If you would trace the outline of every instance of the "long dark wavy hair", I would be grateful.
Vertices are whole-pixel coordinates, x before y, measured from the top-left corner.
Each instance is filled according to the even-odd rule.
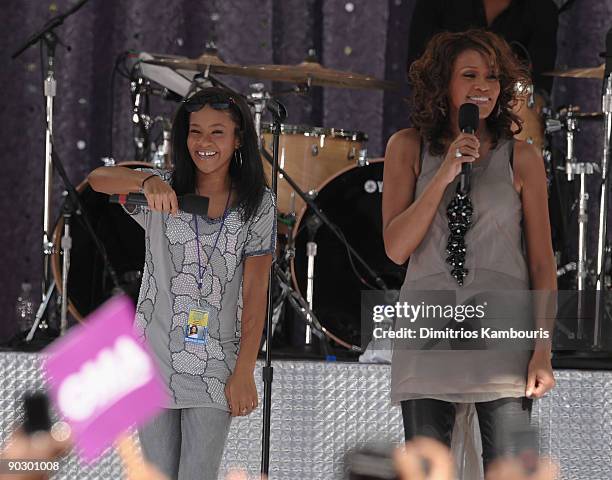
[[[245,221],[251,218],[256,211],[262,199],[267,183],[258,147],[257,135],[249,107],[246,102],[241,96],[219,87],[210,87],[198,91],[183,102],[176,113],[172,128],[172,159],[174,167],[171,179],[172,186],[178,195],[196,192],[196,167],[187,148],[190,114],[208,105],[218,110],[229,112],[236,125],[236,132],[240,145],[231,161],[229,171],[232,181],[233,188],[237,190],[237,206],[242,210]]]
[[[411,120],[414,127],[418,129],[422,136],[429,144],[429,150],[431,155],[442,155],[452,139],[452,127],[449,120],[450,107],[448,93],[455,61],[459,54],[467,50],[474,50],[480,53],[487,59],[500,82],[500,94],[492,112],[486,120],[486,124],[491,134],[493,147],[502,138],[510,138],[522,130],[522,120],[511,110],[516,104],[519,91],[518,86],[526,86],[531,83],[528,71],[515,56],[506,41],[491,32],[479,29],[474,29],[463,32],[455,33],[445,32],[435,35],[430,41],[423,55],[410,66],[409,79],[412,87],[411,102]],[[513,124],[518,128],[513,131]]]

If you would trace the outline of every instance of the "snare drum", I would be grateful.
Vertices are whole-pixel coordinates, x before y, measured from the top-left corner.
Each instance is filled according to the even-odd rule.
[[[362,167],[349,167],[331,177],[320,186],[315,202],[335,225],[339,227],[347,241],[366,262],[384,281],[390,290],[399,290],[404,280],[405,268],[392,262],[385,253],[382,231],[382,200],[383,160],[370,160],[370,164]],[[370,288],[358,279],[358,275],[371,284],[375,283],[356,260],[349,258],[346,247],[324,224],[316,230],[313,241],[317,244],[314,273],[313,311],[323,326],[341,339],[353,345],[361,345],[361,291]],[[295,230],[295,256],[292,266],[293,283],[305,298],[307,279],[307,265],[306,244],[309,240],[308,220],[315,215],[310,208],[306,208],[299,217]]]
[[[339,171],[349,166],[366,163],[367,155],[366,143],[367,135],[361,132],[336,129],[329,129],[306,126],[282,125],[279,141],[279,165],[296,183],[303,191],[308,192],[315,189],[330,177]],[[279,174],[277,203],[279,212],[288,213],[292,211],[299,212],[305,203],[294,193],[295,199],[292,203],[293,188]],[[262,124],[263,147],[272,155],[272,136],[270,124]],[[271,181],[271,167],[268,161],[264,159],[264,167],[268,180]]]
[[[144,263],[144,230],[131,218],[125,213],[120,205],[109,203],[108,195],[95,192],[85,179],[76,189],[85,209],[92,227],[105,249],[110,262],[118,277],[121,287],[132,299],[136,303],[140,287],[141,276]],[[79,321],[112,296],[114,287],[111,277],[105,270],[103,261],[81,218],[74,214],[71,218],[71,235],[72,239],[71,262],[68,280],[69,311]],[[58,292],[62,293],[62,256],[59,249],[53,255],[51,265]],[[64,227],[64,221],[61,217],[55,228],[53,236],[55,245],[60,245]],[[153,168],[152,164],[140,162],[124,162],[116,165],[135,169],[139,167]]]

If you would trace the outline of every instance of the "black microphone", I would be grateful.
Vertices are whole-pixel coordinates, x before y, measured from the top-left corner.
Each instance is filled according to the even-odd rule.
[[[288,115],[286,108],[281,102],[273,98],[266,99],[266,108],[270,111],[277,121],[281,123],[285,121]]]
[[[198,215],[207,216],[208,212],[209,199],[210,198],[193,194],[188,194],[178,197],[179,209],[184,212]],[[148,202],[144,194],[140,193],[131,193],[127,194],[114,194],[109,196],[109,202],[122,205],[141,206],[148,206]]]
[[[460,131],[465,133],[474,134],[478,128],[479,118],[479,109],[477,105],[472,103],[465,103],[460,106],[458,117],[458,122]],[[463,195],[470,191],[470,177],[472,169],[471,163],[466,162],[462,164],[460,179],[460,190]]]

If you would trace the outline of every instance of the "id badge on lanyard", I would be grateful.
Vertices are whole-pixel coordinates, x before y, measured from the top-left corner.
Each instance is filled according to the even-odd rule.
[[[185,328],[185,342],[191,342],[203,344],[207,344],[208,334],[209,311],[198,306],[190,309],[189,313],[188,322]]]

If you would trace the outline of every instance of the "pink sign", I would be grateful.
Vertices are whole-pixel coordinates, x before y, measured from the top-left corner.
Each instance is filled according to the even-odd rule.
[[[49,354],[44,366],[52,398],[63,419],[71,425],[74,439],[80,455],[87,463],[95,460],[127,428],[139,425],[155,415],[166,402],[166,393],[148,349],[137,340],[132,327],[135,314],[132,302],[125,296],[113,297],[89,316],[86,324],[75,327],[65,336],[53,343],[45,352]]]

